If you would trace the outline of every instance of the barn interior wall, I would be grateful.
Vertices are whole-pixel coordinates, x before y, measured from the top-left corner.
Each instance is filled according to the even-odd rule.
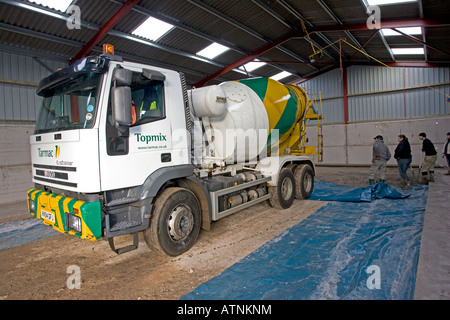
[[[418,137],[419,133],[425,132],[427,136],[434,144],[438,152],[437,166],[445,165],[445,160],[440,156],[444,144],[446,140],[446,135],[450,130],[450,116],[437,117],[421,119],[377,122],[365,122],[350,124],[342,124],[326,125],[323,127],[324,143],[324,153],[323,162],[319,165],[339,165],[370,166],[372,159],[372,152],[373,138],[378,135],[382,135],[393,156],[395,148],[398,144],[397,138],[399,134],[404,134],[408,139],[411,145],[413,159],[412,166],[418,166],[421,159],[421,142]],[[307,134],[311,145],[317,145],[317,129],[314,127],[307,127]],[[392,157],[388,164],[396,166],[396,160]]]
[[[26,191],[33,186],[31,179],[31,160],[29,138],[34,130],[34,125],[26,124],[0,124],[0,177],[1,181],[0,204],[26,200]]]

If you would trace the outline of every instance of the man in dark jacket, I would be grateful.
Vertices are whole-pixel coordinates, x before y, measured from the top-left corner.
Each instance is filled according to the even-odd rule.
[[[437,158],[437,153],[434,144],[427,138],[425,133],[419,133],[419,139],[423,141],[422,150],[425,154],[424,162],[422,164],[422,183],[434,182],[434,169]]]
[[[404,189],[410,189],[411,185],[410,180],[407,174],[407,170],[412,162],[412,157],[410,145],[408,140],[406,136],[401,133],[398,137],[398,141],[399,143],[395,150],[394,154],[394,158],[397,160],[399,173],[405,184]]]

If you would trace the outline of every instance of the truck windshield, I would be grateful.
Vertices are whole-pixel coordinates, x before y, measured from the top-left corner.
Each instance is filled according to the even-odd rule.
[[[77,75],[46,91],[43,99],[35,129],[35,134],[66,130],[92,128],[97,111],[98,92],[102,75],[99,73],[89,72]]]

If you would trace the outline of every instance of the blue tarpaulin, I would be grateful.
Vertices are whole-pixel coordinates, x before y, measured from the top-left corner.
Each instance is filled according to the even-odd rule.
[[[315,190],[311,198],[332,201],[308,217],[258,249],[220,274],[181,298],[185,300],[196,299],[221,299],[228,300],[251,299],[272,299],[277,300],[300,299],[310,300],[315,299],[413,299],[415,280],[426,201],[427,186],[416,185],[406,193],[400,192],[384,183],[364,188],[349,188],[316,181]]]
[[[0,226],[0,251],[14,247],[20,246],[30,242],[56,235],[61,234],[56,231],[50,226],[45,225],[41,220],[32,218],[30,219],[20,221],[2,224]]]
[[[382,182],[362,188],[356,188],[336,185],[325,182],[316,182],[316,186],[310,200],[335,201],[348,202],[371,202],[372,200],[385,198],[390,199],[401,199],[409,197],[412,193],[408,192],[399,192],[397,189]]]

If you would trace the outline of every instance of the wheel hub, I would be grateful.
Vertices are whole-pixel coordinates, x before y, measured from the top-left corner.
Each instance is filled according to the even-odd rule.
[[[306,192],[310,192],[312,188],[313,183],[313,179],[312,175],[308,174],[306,174],[303,183],[304,188]]]
[[[183,205],[179,205],[173,210],[169,217],[168,226],[168,230],[169,234],[173,240],[178,241],[185,239],[189,235],[193,229],[194,225],[194,217],[190,209]]]
[[[283,199],[288,199],[291,197],[293,190],[293,185],[291,180],[287,178],[286,178],[282,181],[281,188],[281,195]]]

